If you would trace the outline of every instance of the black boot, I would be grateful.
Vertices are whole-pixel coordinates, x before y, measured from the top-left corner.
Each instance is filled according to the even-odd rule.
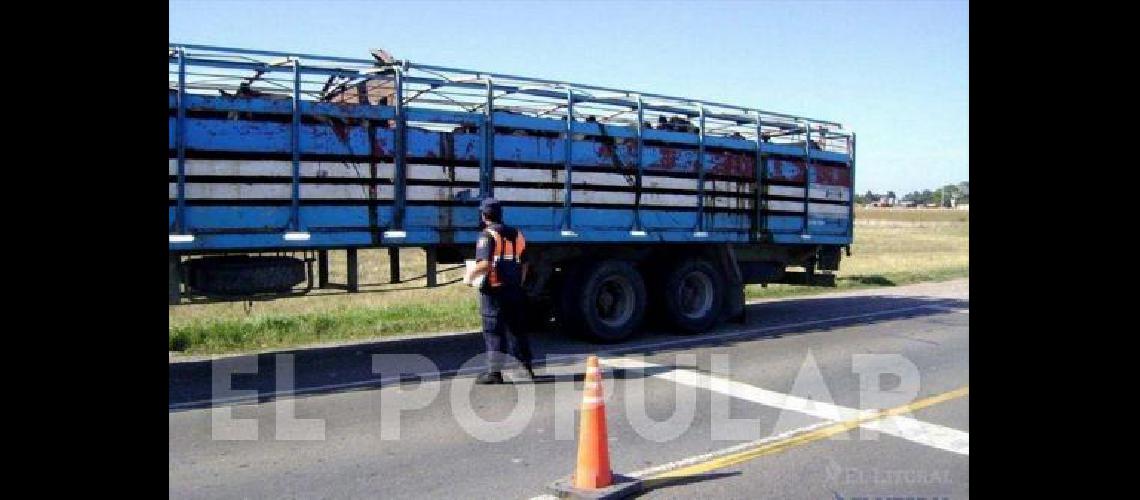
[[[479,374],[476,379],[476,384],[485,385],[491,385],[502,384],[505,382],[500,371],[492,371]]]

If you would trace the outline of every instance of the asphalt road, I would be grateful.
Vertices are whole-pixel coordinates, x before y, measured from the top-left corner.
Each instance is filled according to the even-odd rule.
[[[503,386],[472,386],[473,374],[480,370],[482,342],[478,334],[458,334],[230,358],[224,363],[176,362],[169,366],[169,491],[171,498],[530,498],[545,494],[545,485],[573,471],[584,355],[595,353],[603,360],[611,460],[615,473],[644,473],[651,486],[640,498],[827,498],[890,497],[965,498],[969,496],[968,418],[969,354],[969,280],[751,303],[746,324],[728,324],[698,337],[649,332],[622,345],[600,346],[547,334],[536,336],[536,354],[549,360],[536,381]],[[852,421],[846,410],[893,408],[926,401],[929,405],[905,414],[918,431],[891,430],[887,421],[866,422],[822,439],[803,439],[812,432]],[[649,469],[688,459],[693,471],[668,481],[657,479]],[[227,362],[253,372],[226,376]],[[410,377],[399,372],[424,373],[434,366],[440,376]],[[223,393],[215,387],[251,391],[247,395]],[[887,366],[885,376],[870,371],[873,366]],[[393,419],[388,409],[409,408]],[[731,465],[709,465],[717,456]],[[403,353],[422,354],[425,358],[392,356]],[[819,402],[796,407],[795,400]],[[374,373],[373,355],[382,355]],[[391,438],[396,421],[399,439]]]

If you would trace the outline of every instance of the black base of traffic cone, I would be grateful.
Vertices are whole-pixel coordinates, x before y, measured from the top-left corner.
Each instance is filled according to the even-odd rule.
[[[549,484],[548,488],[559,498],[600,500],[611,500],[624,498],[642,491],[643,481],[638,479],[613,473],[613,482],[610,486],[605,488],[585,490],[573,487],[572,475]]]

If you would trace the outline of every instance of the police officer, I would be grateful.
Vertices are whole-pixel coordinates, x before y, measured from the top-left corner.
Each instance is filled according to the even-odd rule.
[[[527,270],[525,259],[525,238],[520,230],[503,224],[501,204],[493,198],[485,198],[480,204],[480,216],[484,228],[477,241],[476,248],[476,264],[466,282],[479,275],[485,275],[480,291],[480,303],[484,335],[489,363],[489,371],[478,376],[476,382],[480,384],[500,384],[504,382],[501,372],[507,351],[520,361],[533,380],[532,355],[528,338],[521,321],[525,306],[525,293],[522,286]]]

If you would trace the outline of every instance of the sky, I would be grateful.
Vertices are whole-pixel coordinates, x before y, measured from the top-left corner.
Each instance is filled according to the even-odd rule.
[[[169,41],[176,42],[366,58],[371,48],[384,48],[397,58],[431,64],[612,87],[740,105],[843,123],[857,133],[856,192],[905,193],[969,180],[969,40],[968,1],[688,1],[583,1],[569,2],[503,1],[416,2],[340,0],[310,1],[169,0]]]

